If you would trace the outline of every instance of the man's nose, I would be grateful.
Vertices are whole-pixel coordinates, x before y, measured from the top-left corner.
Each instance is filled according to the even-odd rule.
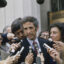
[[[50,37],[54,36],[52,35],[54,34],[50,34]]]
[[[29,28],[27,31],[28,34],[31,32]]]

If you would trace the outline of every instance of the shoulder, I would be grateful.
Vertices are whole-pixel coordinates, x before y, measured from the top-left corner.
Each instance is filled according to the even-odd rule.
[[[52,47],[53,43],[52,41],[47,40],[43,38],[41,38],[39,37],[38,39],[40,43],[44,44],[45,43]]]
[[[29,44],[28,40],[26,39],[28,38],[24,38],[22,43],[24,46],[28,46]]]
[[[48,42],[49,42],[49,41],[43,38],[38,37],[38,40],[41,42],[45,42],[43,43]]]

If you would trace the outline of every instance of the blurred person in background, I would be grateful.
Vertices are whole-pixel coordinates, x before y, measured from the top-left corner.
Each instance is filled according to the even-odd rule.
[[[3,34],[2,32],[2,38],[3,38],[1,47],[7,52],[5,53],[9,53],[9,49],[12,43],[11,41],[14,37],[15,35],[13,33]]]
[[[49,36],[49,32],[47,31],[43,31],[45,32],[40,32],[39,37],[43,38],[48,40]]]
[[[22,40],[24,36],[22,26],[22,18],[18,18],[14,20],[11,25],[11,30],[13,34],[21,40],[21,38]]]
[[[50,29],[50,38],[54,41],[63,41],[64,43],[64,34],[63,36],[64,30],[63,31],[64,28],[63,23],[53,23],[55,24],[51,24]]]
[[[64,23],[54,23],[56,24],[52,24],[51,27],[50,32],[50,36],[54,42],[53,47],[55,48],[53,49],[48,51],[51,57],[56,61],[57,61],[58,64],[60,64],[64,63]]]
[[[14,20],[11,25],[11,30],[12,32],[15,36],[16,37],[21,41],[24,37],[24,35],[22,27],[22,18],[18,18]],[[13,43],[11,46],[10,51],[11,51],[13,47],[15,50],[20,47],[18,43],[17,41],[17,43]]]
[[[11,57],[7,59],[6,60],[0,61],[0,64],[11,64],[12,62],[11,60],[12,60],[12,57]],[[6,0],[0,0],[0,8],[5,7],[7,5],[7,1]],[[1,49],[1,45],[2,43],[1,42],[2,42],[1,34],[0,34],[0,49]],[[17,59],[16,58],[14,59],[15,61],[16,62]],[[1,50],[0,50],[0,54],[1,54]],[[5,54],[3,56],[5,56]],[[8,63],[8,62],[10,62]],[[7,62],[6,61],[7,61]],[[14,62],[14,61],[13,61]],[[6,63],[5,63],[6,62]],[[14,64],[14,63],[13,63]]]
[[[5,46],[4,45],[8,40],[5,34],[3,38],[3,34],[0,33],[0,38],[1,36],[0,43],[0,47],[1,55],[2,59],[5,59],[8,55],[5,50]],[[5,0],[0,0],[0,8],[2,8],[6,6],[7,5],[7,1]],[[8,33],[9,32],[11,32],[11,28],[9,27],[10,28],[3,30]]]
[[[3,29],[3,33],[6,34],[7,33],[11,33],[11,26],[5,26]]]
[[[57,43],[60,41],[61,42],[59,43],[64,42],[64,24],[62,23],[55,23],[51,25],[50,28],[50,36],[54,42],[57,41],[59,41]],[[59,51],[60,49],[60,47],[58,47],[58,44],[54,43],[53,45],[56,50]]]

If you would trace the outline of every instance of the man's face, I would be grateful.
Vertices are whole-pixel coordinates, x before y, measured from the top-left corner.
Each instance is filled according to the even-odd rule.
[[[40,37],[46,39],[50,38],[49,37],[49,33],[47,32],[42,32]]]
[[[20,40],[23,39],[24,35],[23,36],[23,31],[20,29],[15,32],[15,36],[19,38]]]
[[[23,24],[24,35],[31,40],[34,40],[36,37],[36,32],[37,30],[32,22],[27,22]]]

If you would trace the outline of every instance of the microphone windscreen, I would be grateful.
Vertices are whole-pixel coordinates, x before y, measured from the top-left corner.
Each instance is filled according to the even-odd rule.
[[[0,0],[0,8],[3,7],[5,7],[7,5],[7,1],[5,0]]]
[[[36,0],[38,4],[43,4],[44,2],[44,0]]]

